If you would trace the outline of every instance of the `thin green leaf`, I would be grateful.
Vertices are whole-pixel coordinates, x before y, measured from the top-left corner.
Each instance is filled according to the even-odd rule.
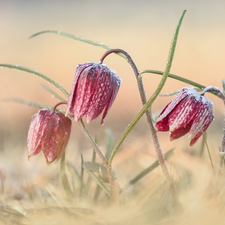
[[[104,182],[97,177],[94,173],[90,171],[86,168],[85,169],[85,165],[83,165],[84,170],[95,180],[102,189],[102,191],[103,189],[110,198],[111,196],[110,190]]]
[[[103,42],[94,41],[87,39],[81,36],[75,35],[61,31],[53,30],[44,30],[46,31],[42,31],[34,34],[29,38],[32,38],[45,33],[51,33],[59,35],[70,38],[92,45],[104,48],[104,49],[109,50],[112,48],[108,46],[102,43]],[[116,54],[126,59],[123,54],[118,53],[114,53]]]
[[[67,100],[63,98],[59,95],[53,90],[51,88],[44,84],[41,84],[42,87],[51,94],[52,94],[52,96],[62,101],[66,101]]]
[[[62,86],[52,79],[32,69],[31,69],[17,65],[9,64],[0,64],[0,67],[11,68],[9,69],[14,69],[30,73],[34,75],[36,75],[42,78],[53,85],[54,86],[60,91],[67,97],[69,96],[69,94]]]
[[[124,132],[121,136],[119,140],[116,145],[112,151],[111,155],[109,159],[109,164],[111,167],[113,159],[116,154],[116,153],[123,142],[127,136],[136,124],[142,117],[145,113],[151,106],[160,93],[163,87],[164,86],[170,71],[170,69],[172,65],[173,58],[176,46],[178,36],[182,21],[186,12],[186,10],[184,10],[180,18],[175,31],[170,48],[168,57],[166,65],[165,71],[157,88],[152,95],[145,105],[142,108],[132,121],[130,123]]]
[[[67,169],[68,169],[72,176],[75,182],[79,189],[80,189],[81,185],[81,177],[80,173],[79,173],[77,168],[69,161],[67,161],[66,164]]]
[[[153,164],[142,171],[129,181],[129,185],[134,185],[136,183],[145,176],[152,171],[157,167],[159,166],[159,160],[156,160]],[[172,155],[173,155],[174,151],[175,148],[173,148],[171,149],[165,153],[165,160],[169,159]]]
[[[199,125],[202,133],[203,137],[207,150],[211,165],[213,172],[217,187],[218,187],[217,178],[216,179],[216,174],[212,159],[208,145],[207,140],[206,140],[204,132],[201,125]]]
[[[81,195],[83,191],[84,182],[83,178],[84,174],[83,162],[84,164],[83,154],[81,154],[81,181],[80,194]]]
[[[177,94],[182,90],[178,90],[167,94],[159,94],[159,96],[165,97],[172,96]]]
[[[105,45],[101,42],[95,41],[90,40],[80,36],[71,34],[69,33],[64,32],[55,30],[44,30],[46,31],[42,31],[34,34],[29,38],[31,38],[35,37],[41,34],[47,33],[51,33],[63,36],[77,40],[83,42],[96,46],[102,47],[103,48],[108,50],[112,49],[109,46]]]
[[[100,143],[104,137],[105,139],[106,137],[106,149],[105,153],[106,151],[105,156],[107,160],[108,160],[111,154],[112,150],[113,138],[113,134],[111,130],[110,129],[106,129],[99,135],[98,140]]]
[[[182,90],[178,90],[167,94],[161,94],[158,96],[170,96],[175,95],[181,91]],[[194,88],[196,91],[200,92],[203,90],[199,88]]]
[[[95,162],[84,162],[83,165],[86,168],[91,172],[93,172],[98,173],[101,178],[105,181],[108,182],[108,174],[106,169],[105,166],[99,163]],[[114,179],[118,178],[118,176],[113,170],[113,177]]]
[[[81,193],[85,196],[86,196],[90,189],[92,181],[92,176],[91,178],[90,174],[84,188],[83,187],[83,192]],[[93,148],[92,161],[93,162],[95,162],[96,156],[96,154]]]
[[[106,129],[105,132],[105,134],[107,138],[106,154],[107,161],[108,160],[109,160],[111,154],[113,147],[112,149],[113,139],[113,134],[111,130],[110,129]]]
[[[74,194],[71,189],[69,184],[68,179],[65,172],[65,151],[61,159],[60,166],[60,176],[63,187],[66,194],[68,198],[73,198],[74,196]]]
[[[202,90],[207,86],[204,86],[188,79],[181,77],[180,76],[169,73],[168,76],[169,77],[173,79],[178,80],[182,82],[186,83],[199,88]],[[142,74],[146,73],[150,73],[159,75],[163,75],[164,72],[163,71],[153,70],[145,70],[139,73],[140,78]]]
[[[223,92],[225,95],[225,80],[223,78],[222,83]]]
[[[53,106],[40,102],[36,102],[28,101],[22,99],[16,98],[6,98],[8,99],[3,99],[3,102],[13,102],[28,106],[40,109],[44,109],[43,108],[51,110],[53,109]],[[57,109],[56,108],[56,112],[59,112],[65,115],[65,110]],[[68,117],[71,117],[69,118],[73,119],[72,115],[69,114]]]
[[[21,104],[28,106],[30,106],[36,108],[43,109],[41,108],[52,109],[54,108],[52,106],[41,102],[37,102],[27,101],[17,98],[6,98],[8,99],[3,99],[3,102],[13,102]]]

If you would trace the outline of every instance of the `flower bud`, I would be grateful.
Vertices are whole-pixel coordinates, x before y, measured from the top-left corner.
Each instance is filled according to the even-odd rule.
[[[74,120],[79,121],[85,114],[87,122],[88,123],[97,118],[102,111],[104,110],[101,122],[101,126],[103,124],[106,116],[115,99],[119,89],[121,82],[120,78],[114,74],[114,72],[104,64],[90,63],[86,63],[81,65],[78,65],[73,82],[72,88],[68,102],[67,107],[66,116],[70,113],[74,116]]]
[[[156,121],[156,127],[158,131],[170,131],[170,136],[171,140],[176,139],[184,135],[189,132],[191,141],[189,146],[193,146],[202,134],[201,128],[204,131],[208,128],[214,117],[213,112],[213,104],[210,100],[205,97],[201,95],[193,88],[185,87],[181,91],[164,109]]]
[[[32,118],[28,133],[27,143],[28,151],[28,158],[39,153],[42,150],[45,156],[46,160],[48,164],[52,163],[54,161],[58,161],[62,156],[69,140],[71,129],[71,120],[63,115],[62,113],[56,113],[50,110],[46,109],[42,109],[36,114]]]

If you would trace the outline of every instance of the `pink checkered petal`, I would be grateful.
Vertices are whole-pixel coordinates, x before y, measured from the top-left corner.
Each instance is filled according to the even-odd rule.
[[[209,100],[204,97],[204,102],[196,115],[195,119],[193,122],[193,124],[190,130],[190,137],[191,139],[190,146],[193,146],[196,142],[201,136],[202,135],[202,131],[203,130],[204,133],[205,131],[209,126],[213,120],[214,117],[213,112],[213,103]],[[201,131],[201,127],[202,129]]]
[[[73,116],[74,114],[74,107],[73,107],[76,101],[76,99],[78,92],[77,90],[78,80],[80,76],[80,74],[82,74],[85,69],[92,66],[94,64],[92,63],[85,63],[87,64],[78,65],[77,68],[74,78],[71,91],[70,94],[67,104],[67,108],[65,116],[67,116],[70,112]]]
[[[102,119],[101,121],[101,125],[103,125],[105,120],[105,118],[109,111],[116,97],[120,87],[121,81],[119,77],[114,74],[112,76],[112,92],[109,100],[107,104],[103,113]]]
[[[201,102],[197,101],[195,97],[193,96],[188,96],[182,100],[171,113],[168,120],[170,129],[169,129],[172,133],[174,130],[174,132],[178,129],[182,129],[186,127],[193,119],[201,106]]]
[[[175,107],[177,107],[177,106],[180,102],[181,101],[188,96],[188,92],[187,94],[189,88],[183,88],[179,94],[175,97],[176,98],[172,100],[165,108],[157,119],[156,122],[160,121],[166,117],[167,117],[169,113],[170,114]]]
[[[32,119],[28,132],[27,143],[28,153],[28,157],[30,157],[37,154],[41,151],[41,142],[43,137],[44,131],[45,130],[48,123],[47,119],[46,118],[46,114],[49,112],[45,110],[40,110],[39,112],[32,117]]]

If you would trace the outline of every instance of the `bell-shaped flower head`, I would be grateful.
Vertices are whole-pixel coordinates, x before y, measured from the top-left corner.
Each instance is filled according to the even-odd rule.
[[[48,164],[52,163],[54,161],[58,161],[62,156],[66,148],[67,144],[69,140],[71,129],[71,120],[67,117],[66,117],[61,113],[56,113],[50,110],[46,109],[42,109],[32,117],[32,120],[29,128],[27,141],[28,153],[29,158],[32,156],[38,154],[42,150],[45,156],[46,160]]]
[[[121,83],[121,79],[109,68],[104,64],[99,64],[90,62],[92,63],[87,63],[78,65],[73,82],[72,88],[67,105],[66,117],[70,113],[74,116],[74,120],[79,121],[85,114],[87,122],[88,123],[97,118],[102,111],[104,110],[101,122],[101,126],[103,124],[106,116],[115,99],[119,89]]]
[[[156,121],[156,129],[159,131],[170,131],[170,140],[176,139],[184,135],[189,132],[191,141],[189,146],[193,146],[200,137],[204,131],[208,128],[214,117],[213,112],[213,103],[208,99],[200,94],[193,88],[185,87],[181,91],[164,109],[159,116]]]

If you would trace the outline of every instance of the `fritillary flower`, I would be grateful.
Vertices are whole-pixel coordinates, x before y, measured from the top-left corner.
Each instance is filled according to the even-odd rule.
[[[52,163],[54,161],[58,161],[62,156],[69,140],[71,129],[71,120],[63,115],[62,113],[56,113],[50,110],[46,109],[42,109],[32,117],[32,120],[29,128],[27,141],[28,153],[29,158],[32,156],[38,154],[42,150],[45,156],[46,160],[48,164]]]
[[[88,123],[97,118],[101,113],[104,110],[101,122],[101,126],[103,124],[106,116],[115,99],[119,89],[121,82],[120,78],[109,68],[104,64],[99,64],[90,62],[92,63],[87,63],[78,65],[73,82],[72,89],[68,101],[66,115],[70,113],[74,116],[74,120],[79,121],[85,114],[87,122]]]
[[[191,141],[189,146],[193,146],[200,137],[201,137],[202,133],[201,129],[202,127],[203,132],[208,128],[212,121],[214,117],[213,112],[213,103],[208,99],[202,95],[198,93],[194,88],[184,87],[181,91],[164,109],[159,116],[156,121],[156,129],[159,131],[170,131],[170,139],[173,140],[178,138],[184,135],[189,132]]]

